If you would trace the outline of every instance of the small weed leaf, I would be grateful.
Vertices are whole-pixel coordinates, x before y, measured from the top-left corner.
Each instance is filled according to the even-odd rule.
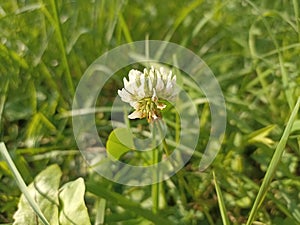
[[[116,160],[120,159],[124,154],[130,151],[135,149],[133,139],[133,135],[129,129],[125,128],[116,128],[116,129],[112,131],[108,138],[107,144],[106,145],[107,151],[112,158]]]

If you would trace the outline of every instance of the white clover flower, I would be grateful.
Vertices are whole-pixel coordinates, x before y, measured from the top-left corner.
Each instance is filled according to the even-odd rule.
[[[124,77],[123,81],[124,83],[124,88],[118,90],[118,94],[123,101],[128,103],[136,110],[127,117],[131,119],[142,118],[147,118],[148,122],[150,122],[156,119],[161,117],[160,110],[164,109],[167,106],[161,102],[161,100],[174,101],[176,96],[178,92],[176,86],[176,76],[172,74],[171,69],[168,73],[162,66],[160,69],[156,69],[152,66],[150,70],[144,69],[143,73],[139,71],[134,69],[130,70],[129,75],[129,81]]]

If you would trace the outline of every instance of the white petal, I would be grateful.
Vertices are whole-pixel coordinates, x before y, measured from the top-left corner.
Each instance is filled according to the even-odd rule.
[[[118,94],[124,102],[129,103],[135,110],[131,115],[130,113],[129,118],[140,118],[144,115],[140,110],[141,104],[138,102],[146,97],[152,98],[152,101],[156,103],[158,109],[162,109],[166,107],[163,103],[158,103],[159,98],[169,100],[175,99],[178,93],[178,89],[176,85],[176,76],[172,74],[172,71],[166,70],[163,66],[156,70],[153,66],[148,70],[146,68],[141,72],[134,69],[130,70],[128,76],[128,80],[125,78],[123,79],[124,87],[122,90],[118,90]],[[150,115],[155,119],[158,115]]]
[[[131,101],[130,104],[134,109],[138,109],[139,107],[139,103],[136,101]]]
[[[160,74],[157,74],[157,81],[155,89],[158,91],[156,92],[158,92],[162,91],[164,87],[164,82],[163,84],[162,78]]]
[[[141,99],[145,97],[145,90],[146,92],[145,87],[145,75],[143,74],[141,74],[140,80],[141,84],[138,88],[137,86],[136,93],[138,98]]]
[[[130,84],[128,80],[127,82],[127,79],[125,77],[123,78],[124,88],[127,89],[127,86]]]
[[[123,95],[123,90],[124,88],[120,90],[118,90],[118,94],[122,99]]]
[[[129,86],[128,84],[126,88],[125,86],[125,90],[132,95],[135,95],[136,89],[135,84],[133,83],[129,83]]]
[[[129,82],[135,82],[138,77],[142,74],[140,71],[133,69],[129,71],[129,76],[128,74],[129,78]]]
[[[166,85],[165,89],[167,93],[168,93],[172,92],[173,84],[170,82],[169,81]]]
[[[156,91],[153,87],[153,94],[151,99],[153,100],[151,101],[157,101],[158,99],[156,92]]]
[[[172,76],[172,71],[170,71],[168,75],[167,82],[171,82]]]
[[[172,79],[172,83],[176,83],[176,75],[174,75]]]
[[[142,113],[141,112],[136,110],[136,111],[133,112],[129,115],[128,116],[129,119],[133,119],[142,118]]]
[[[143,73],[144,74],[148,76],[149,74],[149,70],[148,72],[147,68],[144,68]]]
[[[151,70],[149,72],[149,77],[153,80],[154,80],[155,74],[155,72],[153,66],[152,66]],[[152,70],[152,68],[153,68],[153,69]]]
[[[132,95],[129,93],[123,88],[122,90],[118,90],[118,95],[121,97],[122,101],[130,103],[130,102],[134,100]]]
[[[159,71],[162,75],[165,74],[165,71],[163,67],[161,67],[160,66]]]
[[[149,77],[148,79],[148,89],[151,90],[153,89],[152,81]]]
[[[167,76],[168,77],[166,72],[164,68],[162,66],[159,71],[162,76],[163,81],[164,80],[167,80]]]
[[[145,90],[141,87],[138,89],[137,90],[136,97],[139,99],[141,99],[145,98],[146,94],[145,96]]]

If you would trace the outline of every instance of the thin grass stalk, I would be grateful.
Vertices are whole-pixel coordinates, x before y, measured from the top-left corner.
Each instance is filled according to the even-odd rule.
[[[299,19],[300,21],[299,14],[299,9],[298,0],[293,0],[294,11],[296,24],[297,28],[298,36],[298,40],[300,43],[300,23]]]
[[[93,224],[97,225],[104,224],[105,216],[106,204],[106,200],[102,198],[98,198],[95,205],[96,210],[95,223]]]
[[[249,216],[248,220],[246,224],[247,225],[251,225],[253,222],[260,207],[264,200],[270,185],[273,177],[276,171],[278,165],[280,161],[282,155],[285,149],[286,144],[294,122],[298,113],[300,104],[300,96],[292,112],[286,127],[282,136],[276,148],[270,163],[267,170],[261,186],[257,195]]]
[[[284,65],[284,62],[282,54],[280,50],[280,47],[277,40],[273,34],[270,25],[265,18],[265,16],[263,12],[252,2],[248,0],[244,0],[259,13],[261,17],[261,19],[276,49],[276,50],[278,57],[281,74],[283,76],[281,76],[284,89],[284,94],[285,92],[286,99],[290,108],[291,109],[292,109],[294,104],[292,94],[292,89],[288,87],[289,82],[288,75],[286,69]]]
[[[215,187],[217,195],[219,208],[220,210],[222,220],[223,224],[224,225],[230,225],[229,219],[227,214],[227,210],[225,205],[223,196],[219,185],[214,171],[213,170],[213,175]]]
[[[66,77],[65,75],[66,82],[68,89],[72,96],[73,96],[75,91],[73,83],[69,65],[68,58],[66,50],[65,43],[63,37],[63,33],[62,28],[59,17],[58,9],[58,5],[56,0],[51,0],[51,5],[53,10],[54,16],[54,25],[56,29],[56,31],[59,47],[61,51],[62,55],[62,62],[66,70]]]
[[[5,104],[7,91],[8,91],[9,82],[8,80],[4,82],[3,94],[1,95],[0,96],[0,124],[2,120],[3,110],[4,112],[4,106]]]
[[[44,225],[50,225],[39,207],[28,191],[27,187],[22,177],[11,158],[8,152],[4,143],[2,141],[0,144],[0,151],[3,158],[6,162],[8,165],[10,169],[19,188],[24,195],[29,204],[33,210],[40,219]]]

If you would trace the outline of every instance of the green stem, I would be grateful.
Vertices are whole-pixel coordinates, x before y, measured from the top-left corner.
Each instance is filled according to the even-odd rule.
[[[170,151],[167,144],[166,140],[163,136],[163,131],[162,127],[161,120],[155,120],[152,125],[153,125],[153,129],[152,133],[153,137],[153,156],[152,154],[153,163],[154,167],[152,177],[153,175],[153,182],[156,182],[152,184],[152,200],[153,204],[152,209],[153,213],[157,213],[158,212],[159,204],[159,197],[160,187],[159,189],[160,184],[158,182],[160,174],[156,165],[158,164],[161,153],[160,155],[161,146],[157,146],[156,132],[156,128],[157,129],[159,133],[158,134],[162,137],[162,147],[166,155],[168,156],[170,155]]]
[[[157,182],[159,178],[159,171],[158,173],[157,167],[159,152],[157,148],[156,147],[156,137],[155,128],[155,124],[153,124],[153,144],[154,148],[152,152],[152,158],[154,167],[152,177],[153,175],[153,181],[151,193],[152,197],[152,210],[155,215],[158,211],[159,203],[159,183]]]
[[[166,140],[166,139],[164,136],[162,139],[163,149],[167,157],[168,156],[169,156],[171,152],[168,147]],[[162,127],[161,122],[162,121],[158,120],[156,121],[160,136],[163,136],[163,131]]]
[[[164,137],[162,141],[164,151],[167,157],[168,156],[170,155],[170,150],[169,152],[168,146],[166,142],[166,140]]]
[[[177,174],[178,181],[179,185],[180,193],[180,198],[183,204],[185,205],[187,201],[184,193],[184,189],[186,182],[185,183],[184,177],[182,171],[178,171]],[[160,120],[157,121],[157,125],[159,132],[160,136],[164,138],[162,138],[162,144],[164,152],[168,158],[172,153],[168,146],[167,141],[166,143],[166,138],[162,136],[164,135],[162,125],[162,121]],[[175,167],[173,164],[172,166],[175,168]],[[189,191],[188,187],[187,190],[188,191]],[[172,160],[171,163],[172,165]]]
[[[156,182],[152,184],[152,200],[153,204],[152,209],[153,213],[157,214],[156,213],[158,212],[159,204],[159,183],[157,182],[159,174],[157,170],[155,168],[153,171],[153,182]],[[158,149],[154,149],[153,152],[153,165],[157,164],[158,162]]]

